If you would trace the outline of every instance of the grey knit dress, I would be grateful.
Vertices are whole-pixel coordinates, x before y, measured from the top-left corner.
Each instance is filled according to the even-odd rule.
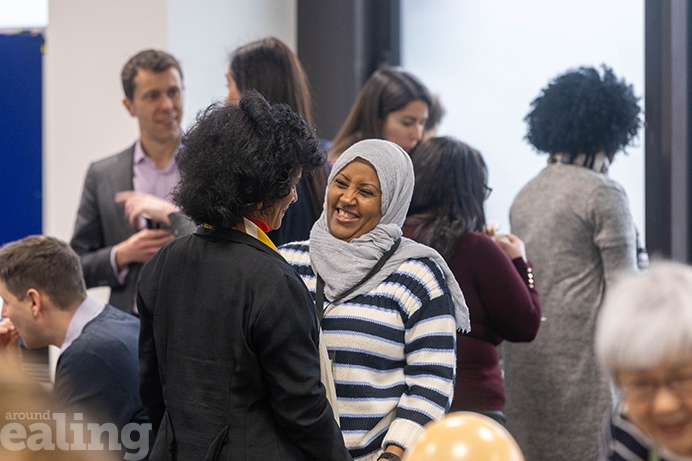
[[[577,461],[594,459],[597,453],[601,424],[611,400],[609,385],[597,364],[593,349],[595,321],[605,292],[621,270],[636,270],[636,234],[626,195],[621,186],[606,176],[581,166],[557,163],[549,165],[520,191],[511,207],[510,216],[512,232],[525,242],[528,259],[533,260],[536,285],[542,298],[544,318],[537,337],[532,343],[505,343],[506,412],[508,428],[518,441],[528,461]]]

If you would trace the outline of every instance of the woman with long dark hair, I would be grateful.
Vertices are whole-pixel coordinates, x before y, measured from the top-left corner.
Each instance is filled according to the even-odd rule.
[[[328,160],[333,163],[347,149],[358,141],[366,139],[381,139],[393,142],[409,153],[422,138],[432,101],[431,96],[426,86],[413,75],[400,68],[385,66],[374,72],[364,84],[354,103],[348,116],[333,141],[333,145],[328,152]]]
[[[540,325],[541,307],[532,272],[532,266],[526,259],[523,242],[511,234],[497,235],[492,238],[484,233],[486,224],[483,204],[491,190],[487,185],[487,168],[480,153],[462,142],[446,137],[427,140],[417,147],[412,156],[416,181],[408,217],[403,228],[404,235],[434,248],[444,257],[462,289],[470,311],[471,333],[457,335],[457,380],[451,409],[480,412],[504,423],[505,393],[497,346],[504,341],[532,341]]]
[[[230,102],[237,102],[246,91],[253,89],[259,92],[271,103],[283,103],[289,106],[307,122],[311,130],[315,133],[312,117],[312,101],[307,77],[298,58],[285,43],[273,36],[248,43],[236,49],[231,53],[229,66],[226,75],[229,90],[226,100]],[[270,231],[268,235],[276,245],[308,238],[311,227],[321,213],[328,172],[326,165],[309,174],[304,174],[297,186],[297,202],[287,210],[280,228]]]

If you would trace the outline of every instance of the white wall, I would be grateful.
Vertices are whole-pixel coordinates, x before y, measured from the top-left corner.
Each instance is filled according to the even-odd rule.
[[[0,0],[0,29],[16,29],[43,28],[47,25],[48,17],[48,0]]]
[[[523,138],[527,130],[523,119],[529,110],[529,104],[549,80],[568,69],[583,65],[598,66],[606,62],[616,74],[634,85],[635,93],[643,98],[644,50],[644,0],[583,0],[579,1],[531,0],[524,1],[506,0],[402,0],[402,64],[421,78],[432,91],[439,94],[448,112],[439,130],[440,135],[454,136],[480,150],[488,164],[490,185],[494,190],[486,205],[487,219],[500,223],[502,231],[509,231],[508,211],[514,196],[546,163],[546,156],[536,154]],[[637,146],[628,149],[629,155],[618,154],[611,168],[611,176],[621,183],[627,191],[637,227],[644,232],[644,164],[643,129]]]
[[[52,0],[49,6],[49,24],[46,31],[44,114],[44,233],[67,240],[71,237],[85,174],[90,162],[123,149],[137,138],[137,125],[122,105],[123,94],[120,81],[120,72],[126,60],[142,48],[166,48],[165,0],[123,0],[113,1],[73,0]]]
[[[185,74],[186,102],[183,124],[187,126],[194,119],[197,112],[216,100],[224,98],[227,92],[225,74],[228,64],[228,54],[239,46],[254,40],[272,35],[282,40],[295,51],[297,39],[297,0],[205,0],[201,1],[179,0],[168,0],[166,19],[168,26],[166,37],[168,50],[180,60]]]

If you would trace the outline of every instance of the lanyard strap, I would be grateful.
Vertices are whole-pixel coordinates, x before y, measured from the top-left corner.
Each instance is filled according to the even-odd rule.
[[[352,293],[378,272],[391,257],[395,253],[401,242],[401,238],[398,238],[390,248],[380,259],[372,269],[355,285],[342,294],[337,296],[328,304],[333,304],[338,302],[345,298]],[[315,311],[321,327],[324,314],[324,290],[325,282],[318,273],[317,276],[315,302]]]

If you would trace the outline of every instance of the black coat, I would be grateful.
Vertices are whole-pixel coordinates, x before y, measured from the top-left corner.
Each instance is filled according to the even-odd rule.
[[[201,460],[206,459],[245,460],[351,460],[320,381],[317,322],[311,298],[300,278],[278,253],[254,238],[239,231],[209,231],[200,226],[194,234],[171,242],[162,248],[144,267],[139,285],[138,306],[141,317],[140,352],[140,392],[143,403],[158,434],[151,459]]]

